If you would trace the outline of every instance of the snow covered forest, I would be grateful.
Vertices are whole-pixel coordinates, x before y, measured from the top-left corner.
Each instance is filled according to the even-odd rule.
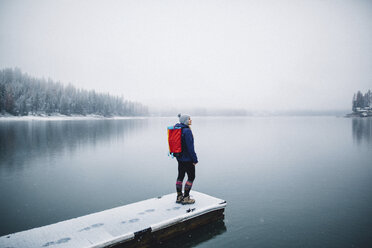
[[[46,115],[60,114],[67,115],[84,115],[119,116],[142,116],[148,114],[148,108],[140,103],[128,101],[120,97],[108,95],[110,94],[97,93],[93,90],[78,89],[70,84],[66,86],[58,82],[54,82],[48,78],[48,80],[35,78],[23,73],[17,68],[13,69],[7,68],[0,71],[0,113],[18,116],[47,114]]]
[[[352,110],[355,112],[357,108],[365,108],[372,107],[371,105],[372,103],[372,94],[371,90],[367,90],[369,91],[364,94],[360,91],[353,95],[352,108]]]

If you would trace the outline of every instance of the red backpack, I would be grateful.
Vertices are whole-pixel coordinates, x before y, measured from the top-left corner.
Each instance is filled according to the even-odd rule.
[[[182,144],[181,140],[182,136],[182,127],[170,126],[168,128],[167,126],[168,139],[169,151],[168,156],[177,157],[178,157],[181,155],[182,151]]]

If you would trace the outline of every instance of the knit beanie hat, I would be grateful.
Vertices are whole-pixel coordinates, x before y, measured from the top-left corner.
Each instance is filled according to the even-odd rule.
[[[179,122],[188,126],[189,124],[189,120],[190,116],[186,114],[183,115],[179,114],[178,113],[179,121]]]

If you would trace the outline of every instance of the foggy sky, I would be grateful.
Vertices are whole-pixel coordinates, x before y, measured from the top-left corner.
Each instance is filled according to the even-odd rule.
[[[16,67],[33,76],[49,78],[66,84],[70,82],[77,87],[111,93],[155,107],[167,107],[244,108],[248,110],[329,109],[351,109],[352,94],[359,90],[372,89],[372,1],[345,0],[341,1],[310,0],[306,1],[257,0],[249,1],[170,0],[66,1],[34,1],[0,0],[0,68]]]

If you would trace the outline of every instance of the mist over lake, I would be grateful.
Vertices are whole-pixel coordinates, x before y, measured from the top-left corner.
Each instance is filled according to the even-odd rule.
[[[20,237],[15,240],[29,246],[36,240],[46,247],[75,246],[81,239],[94,245],[121,241],[125,238],[135,236],[129,242],[143,241],[142,236],[154,238],[155,228],[143,219],[160,215],[163,230],[182,230],[184,234],[158,245],[162,247],[264,247],[368,247],[372,244],[372,1],[360,0],[327,1],[323,0],[258,0],[240,1],[218,0],[189,1],[161,0],[94,0],[90,1],[0,0],[0,246],[14,246],[12,233],[52,224],[98,212],[124,206],[123,212],[133,218],[116,221],[117,214],[112,215],[114,226],[119,225],[120,232],[106,232],[109,228],[106,216],[99,223],[78,219],[81,228],[71,228],[77,235],[64,233],[69,228],[36,230],[43,238]],[[192,147],[192,136],[199,162],[196,166],[196,179],[188,182],[188,188],[192,183],[191,200],[186,193],[181,203],[196,203],[182,206],[161,195],[176,194],[177,161],[168,156],[167,127],[183,121],[176,117],[180,112],[184,116],[191,115],[193,137],[187,129],[187,148]],[[139,211],[132,203],[161,199],[163,213],[152,206]],[[197,191],[219,200],[217,207],[207,200],[208,213]],[[169,202],[175,205],[182,221],[168,213]],[[224,219],[200,226],[202,222],[223,213]],[[189,162],[188,170],[191,175],[194,168]],[[187,225],[199,227],[188,232]],[[174,128],[176,134],[186,130]],[[178,222],[169,227],[170,219]]]
[[[372,242],[372,122],[371,118],[343,118],[323,116],[319,117],[193,117],[192,129],[195,140],[195,148],[199,158],[193,189],[224,199],[228,202],[224,221],[164,243],[164,247],[180,246],[185,247],[368,247]],[[141,119],[121,119],[46,121],[0,121],[0,194],[2,203],[0,207],[0,236],[40,226],[174,192],[177,173],[177,161],[168,157],[166,127],[177,122],[177,118],[145,118]]]

